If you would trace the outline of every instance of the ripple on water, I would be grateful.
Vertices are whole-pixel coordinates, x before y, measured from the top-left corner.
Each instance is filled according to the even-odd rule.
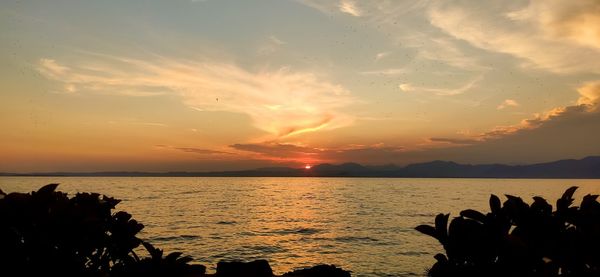
[[[313,228],[290,228],[288,229],[282,229],[276,230],[269,232],[269,233],[277,235],[284,235],[293,234],[308,235],[317,234],[323,231],[324,230]]]
[[[238,223],[235,221],[219,221],[215,223],[218,225],[233,225]]]
[[[201,236],[193,235],[181,235],[177,236],[166,236],[150,237],[149,240],[154,241],[160,242],[167,241],[174,241],[189,240],[193,240],[201,238],[199,237]]]
[[[335,237],[334,240],[337,241],[346,243],[367,242],[377,242],[380,240],[373,238],[369,237],[353,236],[342,236],[340,237]]]

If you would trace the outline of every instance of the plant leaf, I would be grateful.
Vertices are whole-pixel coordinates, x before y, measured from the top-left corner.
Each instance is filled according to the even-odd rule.
[[[42,187],[37,191],[37,193],[42,194],[46,194],[54,192],[59,184],[57,183],[51,183],[53,184],[49,184]]]
[[[478,211],[472,209],[469,209],[461,211],[460,215],[483,223],[486,221],[486,216],[482,213]]]
[[[420,225],[414,228],[416,229],[416,230],[424,234],[428,235],[437,239],[437,234],[436,230],[433,226],[427,225]]]

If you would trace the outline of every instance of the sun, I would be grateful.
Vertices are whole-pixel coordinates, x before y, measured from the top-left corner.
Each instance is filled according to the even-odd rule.
[[[309,168],[310,170],[312,166],[310,165],[305,165],[304,168],[308,170]]]

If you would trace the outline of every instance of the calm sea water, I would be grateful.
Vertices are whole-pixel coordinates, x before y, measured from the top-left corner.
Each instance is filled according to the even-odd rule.
[[[576,185],[580,187],[576,195],[579,199],[587,193],[600,194],[600,180],[535,180],[513,179],[403,179],[369,178],[186,178],[40,177],[1,177],[0,188],[6,192],[30,192],[47,183],[60,183],[59,189],[68,192],[97,192],[122,199],[117,209],[127,211],[146,226],[140,236],[169,251],[181,251],[213,270],[219,260],[243,260],[268,259],[275,272],[280,274],[293,269],[322,263],[335,264],[353,272],[353,276],[424,276],[426,268],[434,263],[433,255],[443,250],[436,241],[415,231],[414,227],[421,224],[432,224],[436,214],[450,212],[455,216],[461,209],[471,208],[488,211],[489,194],[521,196],[529,202],[532,196],[546,197],[552,204],[568,186]]]

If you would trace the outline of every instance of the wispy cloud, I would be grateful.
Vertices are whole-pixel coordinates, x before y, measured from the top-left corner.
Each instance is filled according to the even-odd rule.
[[[600,106],[600,80],[588,82],[581,86],[578,90],[580,96],[577,102],[577,104],[581,105],[585,105],[597,108]]]
[[[359,10],[354,2],[349,0],[342,0],[341,2],[340,0],[339,8],[341,12],[357,17],[361,16],[362,12]]]
[[[251,72],[234,64],[207,62],[193,62],[162,58],[152,61],[141,60],[118,57],[106,57],[102,60],[89,60],[84,64],[66,65],[50,59],[41,59],[38,68],[39,72],[49,79],[59,82],[81,93],[94,92],[141,96],[168,94],[178,95],[187,106],[204,111],[225,111],[246,114],[252,119],[255,127],[268,132],[277,137],[289,136],[301,133],[325,129],[333,129],[351,124],[353,117],[340,111],[340,109],[353,103],[353,99],[344,87],[324,80],[311,73],[301,72],[294,72],[288,68]]]
[[[143,122],[139,121],[136,119],[123,119],[121,120],[111,120],[106,123],[111,124],[117,124],[136,125],[150,126],[159,127],[168,127],[168,125],[163,123],[155,122]]]
[[[195,148],[191,147],[174,147],[173,149],[179,150],[184,152],[191,153],[207,155],[224,155],[222,154],[229,155],[233,155],[233,153],[221,151],[212,150],[208,149]]]
[[[389,52],[379,52],[381,53],[377,53],[375,57],[375,60],[378,61],[386,57],[391,53]]]
[[[522,60],[524,66],[532,67],[557,73],[572,73],[587,72],[600,73],[600,37],[598,30],[600,2],[593,0],[571,1],[545,1],[537,0],[532,2],[524,8],[513,5],[502,5],[503,1],[495,1],[499,4],[485,3],[460,3],[456,1],[448,1],[438,2],[429,9],[428,15],[432,24],[454,37],[468,42],[473,46],[493,52],[509,54]]]
[[[193,147],[180,147],[169,145],[158,144],[158,145],[153,146],[159,149],[174,150],[192,154],[202,155],[203,156],[211,156],[212,159],[216,156],[226,156],[235,155],[235,153],[233,153],[225,151],[221,151],[212,149],[208,149]]]
[[[274,43],[278,45],[282,45],[286,44],[286,42],[281,40],[282,39],[280,39],[273,35],[271,35],[270,37],[269,35],[269,40]]]
[[[404,68],[388,68],[386,69],[367,71],[361,72],[362,75],[373,75],[392,76],[401,75],[409,72],[411,71]]]
[[[515,107],[519,106],[519,103],[516,101],[512,99],[505,99],[501,104],[497,106],[497,109],[500,110],[504,109],[508,107]]]
[[[482,74],[476,78],[470,81],[459,87],[455,88],[439,88],[420,86],[416,86],[409,83],[403,83],[399,85],[399,90],[406,92],[421,92],[432,93],[436,95],[445,96],[450,96],[462,94],[470,90],[476,86],[478,82],[482,80],[483,76]]]
[[[280,39],[274,35],[270,35],[272,36],[268,36],[266,40],[260,45],[258,49],[258,53],[264,55],[269,55],[274,53],[281,49],[283,46],[287,44],[286,42]]]
[[[349,145],[344,147],[330,148],[319,148],[303,145],[284,143],[264,142],[262,143],[254,143],[236,144],[229,146],[234,149],[254,154],[254,159],[263,159],[268,160],[301,163],[325,163],[332,162],[349,161],[373,163],[388,163],[394,161],[404,150],[402,147],[388,146],[381,143],[370,145]]]
[[[465,145],[469,145],[474,144],[478,142],[480,142],[480,140],[468,138],[446,138],[438,137],[434,137],[429,139],[432,142],[438,142],[450,144]]]

